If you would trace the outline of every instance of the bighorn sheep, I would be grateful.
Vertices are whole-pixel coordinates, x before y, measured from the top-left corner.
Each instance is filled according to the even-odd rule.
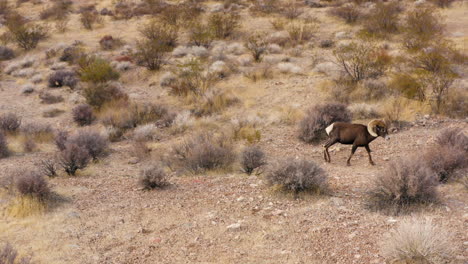
[[[380,136],[388,140],[387,133],[387,125],[381,120],[371,120],[367,126],[360,124],[354,124],[338,122],[332,124],[326,128],[326,132],[329,136],[327,142],[323,145],[324,149],[324,158],[326,162],[331,162],[329,151],[328,153],[328,148],[337,143],[352,145],[351,153],[347,161],[347,165],[350,166],[350,160],[358,147],[365,147],[368,154],[370,164],[374,165],[370,152],[369,143]]]

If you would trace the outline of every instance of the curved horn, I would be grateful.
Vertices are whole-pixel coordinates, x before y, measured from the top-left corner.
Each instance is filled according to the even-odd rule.
[[[378,137],[377,133],[375,131],[376,126],[378,125],[382,127],[386,127],[386,124],[381,120],[374,119],[369,122],[367,126],[367,129],[370,134],[375,137]]]

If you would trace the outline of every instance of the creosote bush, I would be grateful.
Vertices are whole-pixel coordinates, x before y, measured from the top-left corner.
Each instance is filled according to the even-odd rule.
[[[337,17],[342,18],[346,23],[351,24],[356,22],[362,15],[363,14],[359,11],[359,7],[353,4],[348,4],[337,7],[336,7],[330,10],[330,14]]]
[[[260,171],[262,167],[266,165],[266,160],[265,153],[257,146],[249,146],[244,149],[241,155],[241,165],[242,169],[246,174],[250,175],[255,172],[260,173],[262,172]]]
[[[65,148],[60,152],[58,160],[59,165],[63,168],[68,175],[72,176],[76,176],[76,171],[86,168],[91,158],[91,157],[88,151],[85,147],[76,144],[70,143],[66,143]]]
[[[48,198],[50,194],[50,189],[47,182],[41,174],[35,171],[22,171],[15,177],[16,181],[16,188],[21,196],[30,196],[38,199],[42,201]]]
[[[48,36],[47,28],[41,25],[28,22],[22,17],[18,13],[12,12],[6,16],[6,26],[13,39],[19,47],[25,50],[30,50],[36,48],[39,42],[47,38]]]
[[[381,210],[396,214],[404,212],[417,205],[422,205],[432,203],[437,201],[437,188],[438,183],[437,176],[421,159],[415,157],[411,157],[404,161],[400,160],[392,163],[383,171],[379,174],[375,180],[374,185],[369,194],[369,204],[372,209]]]
[[[451,234],[443,228],[435,225],[430,220],[416,219],[409,219],[401,222],[396,228],[385,235],[381,243],[381,252],[385,259],[391,263],[451,263],[454,258],[454,250],[455,246],[451,240]]]
[[[73,119],[78,125],[83,126],[90,125],[93,121],[95,118],[92,107],[90,105],[86,104],[82,104],[77,106],[72,110]]]
[[[231,142],[226,136],[215,136],[206,133],[204,134],[200,134],[174,147],[173,151],[182,168],[194,173],[199,173],[208,170],[226,169],[230,167],[235,160],[236,156]]]
[[[250,52],[255,62],[259,62],[261,61],[263,56],[267,51],[267,47],[268,43],[265,41],[265,37],[262,36],[258,34],[249,37],[246,43],[245,42],[245,46]]]
[[[91,84],[87,86],[84,90],[84,96],[88,104],[98,109],[104,105],[108,103],[115,102],[126,102],[128,99],[128,95],[124,92],[120,86],[114,83],[100,83],[96,84]]]
[[[54,0],[51,5],[43,9],[40,13],[40,18],[44,20],[47,19],[62,20],[66,19],[69,14],[71,11],[71,9],[73,2],[69,0]]]
[[[322,139],[326,135],[325,128],[335,122],[351,122],[352,118],[351,112],[347,109],[345,105],[337,103],[329,103],[327,104],[317,105],[309,109],[304,117],[299,124],[299,138],[305,142],[310,143],[316,143]]]
[[[378,2],[375,6],[369,13],[369,14],[365,19],[366,22],[364,26],[365,30],[370,34],[378,36],[384,36],[389,33],[396,33],[398,30],[398,16],[402,9],[399,2],[388,2],[386,3],[382,2]]]
[[[444,26],[441,21],[442,20],[439,14],[434,10],[436,9],[426,6],[425,7],[417,8],[407,13],[404,19],[402,30],[404,33],[403,40],[403,44],[407,49],[412,50],[417,50],[424,47],[428,45],[427,44],[435,39],[441,38],[444,31]]]
[[[168,179],[168,175],[166,173],[161,167],[161,165],[155,164],[143,168],[140,172],[140,185],[146,190],[150,190],[158,188],[163,188],[169,185]]]
[[[95,24],[98,23],[102,23],[102,19],[95,9],[90,11],[85,11],[80,14],[80,21],[85,29],[90,30],[92,30],[93,29]]]
[[[271,185],[278,185],[283,191],[292,192],[297,195],[300,192],[324,193],[327,189],[327,176],[324,170],[312,161],[304,160],[287,159],[276,165],[276,166],[267,176],[268,183]]]
[[[119,79],[120,75],[117,71],[113,69],[109,62],[103,59],[97,57],[91,56],[82,56],[78,62],[80,69],[79,73],[82,81],[94,83],[105,83],[105,82]]]
[[[215,13],[211,14],[208,18],[208,25],[213,34],[214,37],[220,39],[224,39],[232,35],[235,30],[240,26],[239,21],[240,17],[238,13],[232,12],[227,13]]]

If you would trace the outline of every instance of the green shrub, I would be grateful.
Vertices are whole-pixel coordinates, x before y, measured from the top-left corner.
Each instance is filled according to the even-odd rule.
[[[109,62],[103,59],[92,56],[82,56],[79,60],[80,72],[79,70],[80,76],[82,81],[96,83],[102,83],[113,80],[117,80],[120,76],[118,72],[113,69]]]
[[[104,84],[102,83],[94,84],[87,86],[84,90],[84,96],[88,104],[96,108],[101,108],[104,104],[109,103],[115,101],[124,101],[128,100],[128,96],[120,87],[115,84],[111,83]]]

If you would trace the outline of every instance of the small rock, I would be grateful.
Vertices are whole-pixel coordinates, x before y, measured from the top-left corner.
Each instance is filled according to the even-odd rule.
[[[383,159],[384,161],[388,161],[391,160],[387,157],[384,157]]]
[[[133,157],[127,162],[130,164],[135,164],[139,163],[139,159],[135,157]]]
[[[395,223],[399,221],[393,218],[390,218],[386,221],[389,223]]]
[[[242,226],[240,223],[234,223],[236,224],[232,224],[228,226],[227,225],[227,230],[232,231],[237,231],[241,230]]]

